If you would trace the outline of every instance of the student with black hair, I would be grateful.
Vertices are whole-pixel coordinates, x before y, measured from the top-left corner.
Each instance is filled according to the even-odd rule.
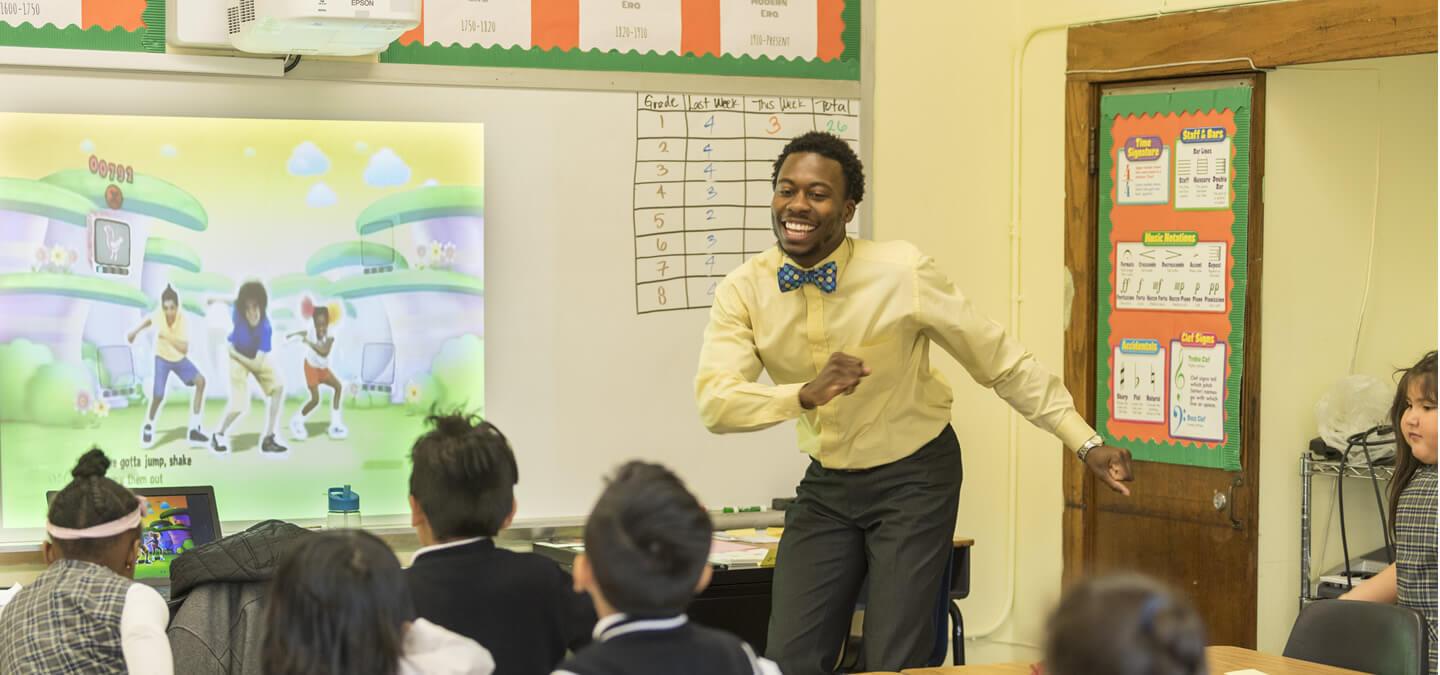
[[[268,675],[491,675],[495,665],[488,651],[471,640],[417,617],[399,563],[391,549],[375,535],[362,530],[338,530],[307,537],[287,554],[277,570],[267,600],[267,618],[262,650],[263,671]]]
[[[1204,675],[1208,672],[1205,656],[1206,635],[1203,622],[1190,602],[1157,581],[1137,574],[1117,574],[1086,579],[1066,593],[1048,623],[1044,657],[1044,675]]]
[[[161,294],[161,307],[127,335],[128,342],[133,343],[140,332],[152,326],[156,329],[154,348],[154,372],[151,403],[141,431],[141,447],[148,449],[155,444],[156,418],[165,398],[169,378],[172,373],[185,385],[194,388],[187,440],[192,447],[204,447],[209,440],[202,427],[206,380],[188,357],[189,342],[187,320],[179,305],[178,293],[168,284]]]
[[[140,524],[146,509],[144,500],[105,475],[111,461],[97,448],[84,453],[72,471],[73,480],[53,498],[46,519],[47,538],[41,548],[48,568],[0,610],[0,674],[13,675],[72,673],[95,674],[120,673],[168,675],[174,671],[166,628],[170,617],[164,600],[154,588],[132,581],[141,543]]]
[[[270,358],[273,331],[267,315],[268,295],[263,285],[257,281],[247,281],[239,287],[232,311],[232,331],[227,338],[229,346],[229,402],[220,426],[211,436],[211,449],[214,454],[227,455],[231,450],[228,434],[231,427],[250,407],[249,379],[253,377],[266,398],[267,406],[260,447],[262,453],[269,456],[282,455],[289,449],[277,440],[278,426],[284,399],[284,384]]]
[[[1437,533],[1437,513],[1440,509],[1437,474],[1437,352],[1431,349],[1410,367],[1402,370],[1390,413],[1396,443],[1395,468],[1390,487],[1387,526],[1395,541],[1395,562],[1341,597],[1341,599],[1395,604],[1417,610],[1425,617],[1428,634],[1428,673],[1437,673],[1437,593],[1440,589],[1437,579],[1437,549],[1440,545],[1440,537]]]
[[[690,623],[684,613],[694,596],[709,584],[712,572],[708,560],[712,539],[712,525],[708,515],[678,477],[660,465],[632,461],[620,467],[600,497],[586,523],[584,535],[585,553],[574,561],[574,586],[589,593],[600,619],[594,629],[595,641],[556,670],[556,675],[780,675],[776,664],[756,656],[749,646],[731,634]]]
[[[493,538],[511,523],[515,513],[514,487],[519,479],[515,456],[505,436],[494,425],[463,414],[430,416],[430,429],[416,440],[411,451],[410,503],[413,523],[422,546],[406,573],[417,615],[477,641],[492,652],[500,675],[543,675],[551,672],[569,650],[588,644],[596,616],[587,596],[572,591],[569,577],[552,561],[538,554],[513,552],[496,546]]]
[[[730,272],[715,290],[694,384],[700,420],[713,433],[749,432],[796,421],[798,447],[812,457],[785,517],[786,533],[779,545],[766,653],[790,675],[833,673],[863,583],[869,582],[863,670],[888,671],[924,666],[936,647],[932,609],[951,556],[963,473],[959,440],[952,426],[952,388],[931,362],[939,347],[1034,425],[1057,436],[1110,489],[1128,495],[1132,475],[1129,451],[1108,445],[1076,410],[1065,385],[998,324],[984,316],[927,255],[908,242],[849,238],[846,230],[865,194],[863,165],[847,142],[823,131],[792,138],[773,164],[772,228],[778,244]],[[773,384],[759,380],[763,370]]]

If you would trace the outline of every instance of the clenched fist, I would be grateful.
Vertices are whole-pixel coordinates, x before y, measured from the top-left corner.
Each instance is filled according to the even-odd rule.
[[[872,372],[860,358],[839,352],[831,354],[828,361],[816,378],[804,386],[799,393],[800,402],[805,409],[812,409],[826,404],[838,396],[852,394],[864,378]]]

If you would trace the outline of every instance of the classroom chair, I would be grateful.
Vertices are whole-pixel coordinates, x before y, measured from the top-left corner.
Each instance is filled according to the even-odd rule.
[[[953,665],[965,665],[963,616],[955,601],[969,596],[969,555],[959,555],[952,549],[949,562],[940,587],[935,610],[934,623],[936,628],[934,647],[924,666],[929,667],[944,665],[947,639],[947,629],[952,626]],[[856,671],[863,648],[863,622],[856,622],[842,647],[838,670],[843,673]],[[856,608],[857,617],[863,614],[868,596],[868,577],[862,586]]]
[[[1422,614],[1412,609],[1387,604],[1339,600],[1319,600],[1304,607],[1296,620],[1282,655],[1287,657],[1370,673],[1384,673],[1388,675],[1424,675],[1428,665],[1428,630]]]

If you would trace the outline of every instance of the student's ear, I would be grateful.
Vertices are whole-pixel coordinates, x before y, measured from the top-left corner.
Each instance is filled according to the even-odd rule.
[[[411,526],[416,529],[429,525],[423,511],[415,496],[412,494],[408,496],[411,515]]]
[[[512,506],[509,513],[503,522],[500,528],[502,530],[509,528],[513,522],[518,509],[518,499],[512,498]]]
[[[590,592],[593,582],[593,572],[588,561],[588,557],[581,552],[574,560],[572,566],[573,590],[578,593],[586,593]]]
[[[42,544],[42,556],[47,566],[55,562],[60,557],[58,549],[52,542],[47,539]]]
[[[709,585],[712,580],[713,570],[712,566],[707,561],[702,570],[700,578],[695,589],[695,594],[697,595],[703,592]]]

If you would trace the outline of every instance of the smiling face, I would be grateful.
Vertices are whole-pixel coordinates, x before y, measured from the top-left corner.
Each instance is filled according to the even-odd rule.
[[[262,316],[262,312],[258,303],[251,301],[242,302],[243,314],[246,321],[252,328],[259,326]]]
[[[1424,388],[1423,377],[1410,376],[1406,397],[1406,408],[1402,414],[1399,432],[1403,434],[1415,458],[1423,464],[1434,465],[1437,461],[1437,427],[1435,393]]]
[[[812,267],[830,255],[846,238],[845,226],[853,218],[856,205],[847,195],[843,168],[839,162],[817,153],[799,152],[787,156],[778,173],[772,200],[773,230],[783,251],[798,264],[804,267]]]
[[[326,335],[329,322],[329,311],[327,307],[315,307],[312,317],[313,322],[317,336],[322,337]]]

